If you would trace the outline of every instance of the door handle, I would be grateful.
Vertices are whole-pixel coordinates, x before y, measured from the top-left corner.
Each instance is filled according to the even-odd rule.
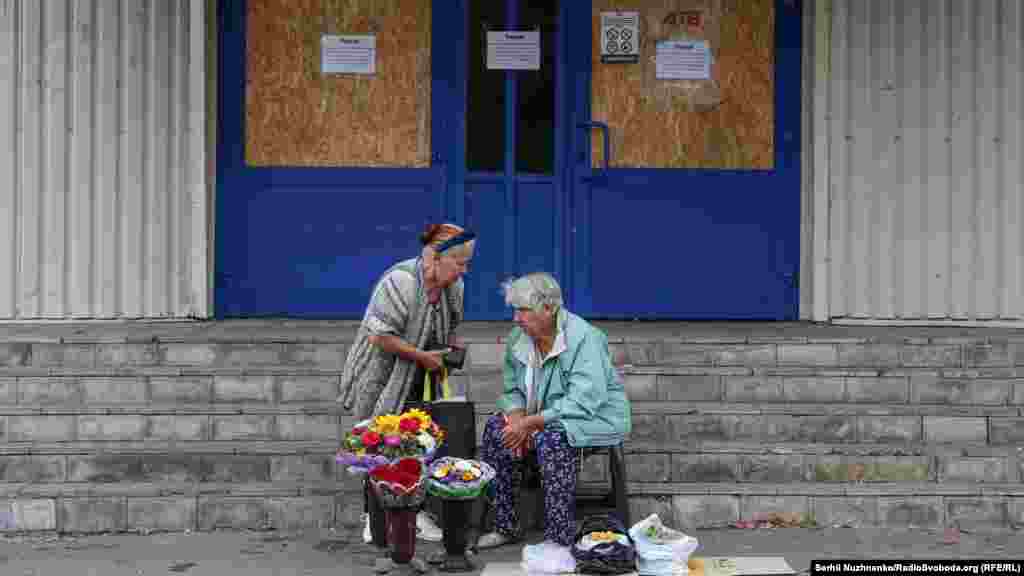
[[[602,130],[603,144],[603,150],[602,169],[608,170],[609,166],[611,150],[610,144],[609,127],[606,123],[597,121],[588,121],[577,124],[577,128],[588,130],[596,128]]]

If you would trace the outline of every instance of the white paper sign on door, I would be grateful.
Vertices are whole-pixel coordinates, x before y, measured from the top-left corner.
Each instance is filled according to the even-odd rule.
[[[656,78],[666,80],[706,80],[710,78],[710,66],[711,54],[706,41],[681,41],[672,40],[658,42],[656,48]]]
[[[354,74],[371,75],[375,74],[376,47],[375,35],[330,35],[321,37],[321,70],[323,74]]]
[[[540,70],[540,31],[487,31],[487,70]]]
[[[639,59],[639,12],[601,12],[601,63],[637,63]]]

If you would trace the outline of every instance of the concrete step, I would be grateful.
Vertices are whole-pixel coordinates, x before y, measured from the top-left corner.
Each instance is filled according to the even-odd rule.
[[[1024,418],[1024,405],[874,404],[818,404],[774,403],[662,402],[632,402],[632,414],[635,419],[677,419],[682,416],[784,417],[873,417],[890,416],[978,418]],[[332,414],[348,418],[351,414],[333,399],[319,401],[227,400],[187,403],[162,401],[148,402],[142,398],[142,393],[126,393],[123,401],[97,401],[83,400],[78,392],[62,391],[40,401],[0,402],[0,415],[63,414],[203,414],[215,415],[234,414]],[[474,404],[478,416],[489,416],[497,411],[496,404],[479,402]]]
[[[18,444],[5,446],[0,457],[0,482],[44,482],[89,481],[116,482],[168,477],[200,482],[226,477],[241,482],[308,480],[345,482],[347,476],[334,462],[334,442],[311,443],[285,442],[239,444],[231,441],[182,443],[159,442]],[[919,482],[923,481],[995,483],[1019,482],[1024,475],[1024,466],[1017,448],[995,449],[981,446],[976,452],[960,447],[921,446],[898,452],[877,454],[854,448],[847,453],[756,453],[740,448],[730,451],[702,451],[694,448],[688,453],[668,453],[661,447],[650,448],[657,451],[634,452],[627,448],[627,479],[637,485],[672,482],[682,484],[717,483],[814,482],[830,484],[848,482]],[[606,458],[596,454],[584,462],[580,480],[585,483],[605,483],[609,477]]]
[[[175,320],[71,321],[37,323],[17,322],[0,323],[0,342],[21,341],[104,341],[108,342],[193,341],[251,341],[271,339],[313,341],[336,339],[338,335],[354,332],[359,322],[346,320],[233,319],[224,321]],[[872,327],[868,326],[819,324],[803,322],[643,322],[609,321],[596,323],[613,338],[625,335],[641,340],[674,339],[697,342],[737,342],[787,340],[804,342],[828,339],[839,342],[909,342],[936,343],[969,340],[1024,339],[1019,331],[981,327],[907,326]],[[506,335],[511,326],[510,322],[474,322],[460,326],[460,333],[468,339]]]
[[[817,443],[781,443],[769,445],[755,442],[732,442],[700,441],[684,444],[669,444],[632,441],[626,443],[624,449],[627,455],[664,454],[672,456],[718,455],[725,456],[806,456],[843,458],[937,456],[954,455],[966,458],[1003,458],[1019,455],[1022,451],[1019,445],[994,446],[987,444],[962,444],[940,445],[923,442],[895,444],[856,443],[828,445]],[[96,441],[12,442],[0,443],[0,455],[27,455],[72,454],[99,452],[114,454],[122,453],[165,454],[185,451],[197,454],[254,454],[333,455],[337,447],[337,440],[251,440],[195,441],[154,440],[140,441]]]
[[[206,441],[187,442],[162,440],[130,441],[119,442],[103,441],[16,442],[0,443],[0,456],[30,455],[89,454],[93,453],[112,454],[139,454],[168,455],[186,452],[195,455],[229,455],[233,454],[254,455],[292,455],[297,457],[314,456],[333,456],[338,446],[337,440],[244,440]]]
[[[331,526],[358,527],[362,504],[359,493],[339,493],[313,486],[251,485],[240,488],[233,484],[197,488],[193,485],[125,484],[48,487],[28,486],[6,489],[0,511],[0,530],[54,530],[74,532],[241,529],[323,529]],[[842,525],[940,528],[954,525],[966,530],[1010,530],[1024,525],[1024,492],[1019,485],[1001,485],[982,490],[972,485],[865,485],[826,489],[819,485],[785,484],[745,486],[648,486],[641,493],[632,486],[631,513],[636,520],[656,511],[668,523],[686,530],[728,526],[740,520],[756,520],[777,512],[792,515],[809,525],[828,526]]]
[[[629,440],[646,444],[663,444],[667,450],[676,445],[688,445],[694,442],[759,442],[769,445],[785,443],[819,443],[827,445],[864,444],[899,445],[927,442],[942,445],[980,445],[1006,446],[1024,443],[1024,419],[1017,417],[982,416],[836,415],[696,414],[671,416],[639,414],[633,416],[633,430]],[[480,415],[477,422],[477,433],[479,442],[487,417]]]
[[[765,484],[724,486],[716,484],[708,486],[678,484],[668,485],[647,485],[632,492],[630,503],[632,518],[642,518],[651,513],[656,513],[676,526],[686,529],[728,527],[737,521],[762,519],[773,513],[796,514],[802,520],[820,526],[872,526],[941,528],[955,525],[964,530],[1009,530],[1024,527],[1024,495],[1019,484],[1006,484],[981,487],[974,484],[900,483],[841,485],[826,485],[814,483],[789,483],[778,485]]]
[[[949,379],[1011,379],[1024,377],[1024,366],[1012,366],[892,367],[869,365],[834,366],[813,364],[780,366],[748,365],[723,366],[694,364],[649,363],[642,365],[615,363],[624,377],[708,377],[731,378],[738,384],[745,377],[757,376],[771,382],[781,379],[822,378],[907,378],[916,376]],[[304,375],[340,375],[343,368],[344,354],[340,364],[332,357],[322,362],[264,363],[239,360],[221,363],[179,363],[116,361],[96,363],[90,358],[77,363],[72,359],[50,362],[22,363],[16,358],[0,363],[0,376],[8,377],[29,376],[175,376]],[[465,369],[454,374],[485,380],[501,372],[501,345],[488,345],[495,350],[485,358],[468,359]],[[680,382],[693,384],[699,381],[676,378]]]
[[[984,486],[972,483],[897,482],[829,484],[813,483],[656,483],[630,482],[627,488],[632,499],[677,497],[682,496],[775,497],[829,497],[883,498],[892,497],[972,497],[999,498],[1016,502],[1024,497],[1024,487],[1019,483],[996,483]],[[339,495],[361,499],[361,481],[340,483],[334,482],[182,482],[169,481],[165,482],[70,482],[45,484],[23,483],[0,483],[0,499],[39,498],[65,498],[146,497],[216,495],[238,497],[281,497]],[[602,493],[603,487],[595,485],[581,486],[578,492],[581,497],[588,498]]]
[[[145,482],[211,486],[221,483],[230,483],[240,490],[263,484],[286,486],[299,483],[311,483],[334,491],[356,489],[357,483],[334,462],[333,452],[301,455],[287,452],[282,446],[277,452],[263,453],[203,452],[177,447],[164,453],[98,451],[88,452],[72,448],[62,453],[0,456],[0,486],[21,490],[29,488],[63,490],[79,484],[116,491],[118,486]]]
[[[23,496],[0,503],[0,532],[56,531],[66,533],[214,531],[221,529],[245,530],[322,531],[338,526],[354,529],[358,524],[362,506],[360,498],[344,498],[329,494],[266,494],[235,496],[211,494],[192,495],[139,491],[137,495],[94,495],[46,497]]]
[[[1000,407],[1024,407],[1024,376],[1016,370],[953,370],[832,372],[812,369],[783,376],[768,370],[742,370],[742,374],[722,374],[720,370],[703,368],[668,374],[669,368],[658,368],[646,373],[625,371],[624,380],[631,400],[645,410],[657,409],[666,412],[682,412],[700,406],[712,409],[715,403],[730,405],[731,409],[761,410],[765,406],[783,405],[771,410],[803,410],[823,404],[846,410],[877,410],[879,406],[970,406],[999,411]],[[331,402],[337,398],[340,381],[340,368],[327,370],[280,366],[235,368],[187,369],[156,366],[112,369],[70,368],[0,368],[0,403],[106,402],[111,403],[170,402]],[[454,395],[464,395],[489,410],[502,391],[501,370],[495,367],[454,373],[450,378]],[[867,408],[850,408],[845,405],[863,405]]]
[[[226,403],[182,405],[165,403],[139,404],[26,404],[20,405],[0,404],[0,416],[63,415],[177,415],[183,416],[194,415],[222,416],[229,415],[329,415],[350,420],[349,413],[335,402],[283,404]]]
[[[632,367],[654,366],[768,368],[776,367],[895,368],[1011,368],[1024,365],[1024,336],[1011,332],[993,333],[987,338],[908,339],[877,342],[870,340],[823,336],[817,339],[784,336],[772,337],[749,336],[741,340],[708,336],[685,339],[667,334],[642,334],[643,328],[623,329],[620,335],[609,334],[611,347],[617,364]],[[129,366],[171,366],[219,368],[245,366],[301,365],[340,368],[355,331],[348,329],[337,333],[328,340],[304,338],[301,334],[261,335],[236,335],[223,338],[213,335],[202,338],[177,338],[172,334],[154,334],[142,342],[70,336],[53,339],[3,334],[4,343],[0,343],[0,365],[11,367],[67,367],[90,368]],[[475,336],[468,334],[464,337],[469,346],[470,366],[500,366],[503,352],[502,341],[506,331],[482,333]]]

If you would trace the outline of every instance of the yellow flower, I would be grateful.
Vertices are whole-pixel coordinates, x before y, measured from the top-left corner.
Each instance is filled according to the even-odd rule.
[[[374,431],[382,435],[394,435],[399,433],[399,427],[400,417],[395,415],[387,414],[376,417],[374,421]]]
[[[426,430],[431,426],[432,421],[430,416],[422,410],[413,408],[409,410],[402,415],[402,417],[415,418],[420,422],[420,430]]]
[[[464,472],[462,476],[462,480],[467,482],[470,481],[474,480],[474,475],[470,472]]]
[[[435,470],[434,476],[439,479],[443,479],[448,475],[450,471],[450,467],[446,466],[442,466]]]

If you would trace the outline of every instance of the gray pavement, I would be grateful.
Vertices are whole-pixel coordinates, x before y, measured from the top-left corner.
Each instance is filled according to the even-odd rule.
[[[132,576],[174,575],[199,576],[267,576],[271,575],[318,576],[371,576],[375,550],[336,533],[285,534],[270,532],[220,532],[212,533],[119,534],[72,537],[52,535],[9,535],[0,537],[0,576],[69,576],[73,575]],[[812,558],[882,558],[905,559],[962,558],[994,559],[1024,557],[1024,532],[997,533],[960,533],[957,539],[943,531],[870,528],[783,528],[748,530],[700,530],[693,534],[701,541],[696,556],[784,556],[797,571],[806,571]],[[521,548],[512,547],[480,553],[475,559],[479,566],[487,562],[518,562]],[[423,557],[436,549],[438,545],[419,543],[417,555]],[[403,571],[395,570],[394,576],[405,576]]]

